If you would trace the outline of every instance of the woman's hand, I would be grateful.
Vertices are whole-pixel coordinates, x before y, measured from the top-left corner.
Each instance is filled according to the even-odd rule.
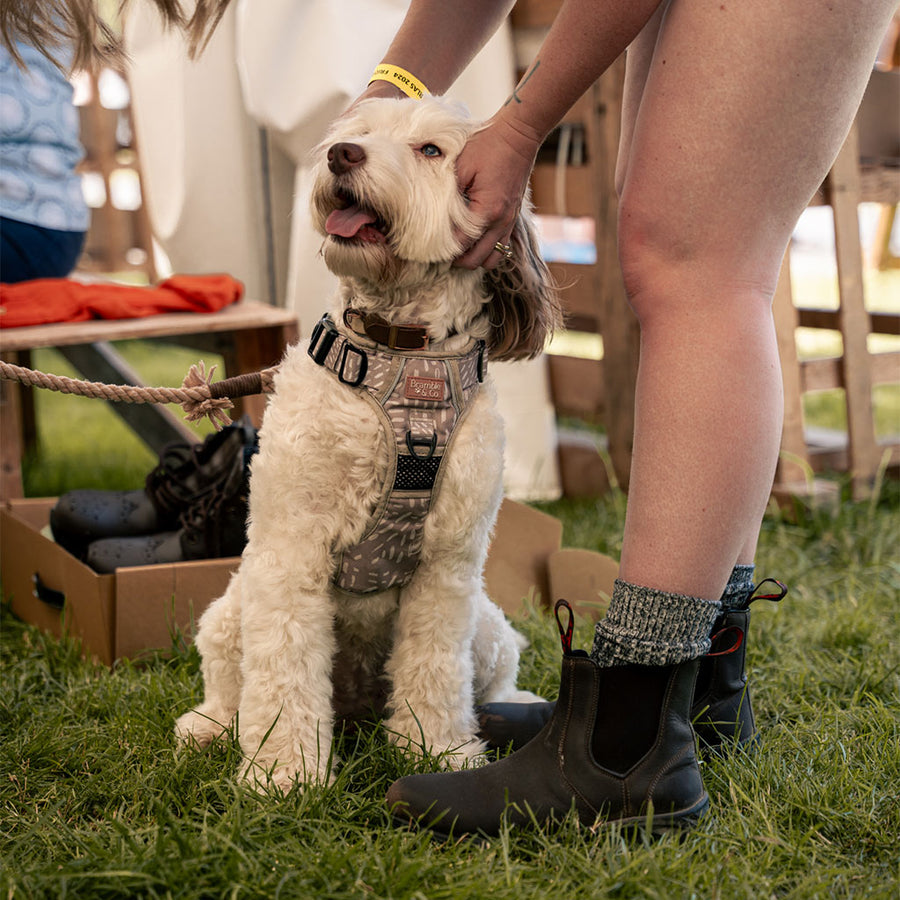
[[[455,261],[455,265],[471,269],[481,266],[489,268],[496,266],[503,258],[503,253],[495,248],[496,244],[509,245],[515,219],[518,215],[541,141],[537,135],[528,134],[518,123],[512,125],[502,110],[490,120],[486,126],[471,137],[457,160],[457,179],[460,189],[468,198],[471,210],[483,222],[483,232]]]

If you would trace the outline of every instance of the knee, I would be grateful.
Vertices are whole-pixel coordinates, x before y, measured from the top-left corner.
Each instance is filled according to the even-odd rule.
[[[652,322],[667,320],[669,315],[683,316],[685,309],[727,312],[735,306],[769,316],[784,248],[777,238],[770,239],[763,228],[752,228],[742,221],[737,224],[712,210],[705,214],[692,209],[689,200],[678,206],[659,202],[629,176],[620,196],[618,211],[618,252],[626,295],[642,327]]]
[[[626,189],[620,196],[618,215],[618,254],[626,296],[640,323],[644,325],[652,315],[660,311],[660,306],[671,306],[679,296],[678,284],[686,274],[693,252],[677,229],[667,222],[663,211],[657,209]]]

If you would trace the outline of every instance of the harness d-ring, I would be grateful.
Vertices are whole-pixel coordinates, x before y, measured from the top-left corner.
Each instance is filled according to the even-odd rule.
[[[432,433],[431,439],[421,438],[422,439],[413,438],[411,431],[407,431],[406,436],[406,445],[411,455],[420,459],[429,459],[434,456],[437,446],[437,433]],[[423,454],[417,451],[415,447],[423,447],[427,448],[427,452]]]

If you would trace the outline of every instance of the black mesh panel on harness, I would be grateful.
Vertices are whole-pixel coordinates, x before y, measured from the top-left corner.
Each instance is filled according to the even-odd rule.
[[[343,551],[333,582],[341,589],[356,594],[368,594],[407,584],[416,570],[421,554],[425,519],[440,485],[443,464],[455,430],[469,409],[485,374],[485,342],[473,340],[460,354],[448,355],[434,352],[390,350],[371,341],[341,334],[327,314],[317,324],[310,339],[308,354],[318,364],[330,370],[345,385],[360,392],[376,409],[385,431],[391,453],[391,462],[373,524],[357,545]]]

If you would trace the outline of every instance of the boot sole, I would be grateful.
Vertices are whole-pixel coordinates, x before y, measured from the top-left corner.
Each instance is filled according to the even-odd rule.
[[[601,824],[608,826],[619,826],[623,831],[632,832],[645,832],[657,837],[661,837],[668,834],[683,835],[695,827],[709,813],[710,801],[708,795],[704,795],[698,802],[688,809],[670,814],[639,817],[607,821]]]
[[[648,833],[655,837],[661,837],[668,834],[683,835],[695,827],[708,812],[710,804],[709,796],[705,794],[702,798],[686,810],[663,815],[633,817],[583,824],[593,829],[601,827],[617,827],[627,834]],[[473,839],[482,840],[496,838],[497,834],[480,830],[455,833],[455,818],[451,823],[449,829],[443,829],[437,826],[444,823],[435,821],[433,825],[426,824],[430,814],[426,813],[416,819],[391,814],[391,821],[395,828],[409,830],[418,829],[427,831],[436,839]],[[551,818],[537,827],[554,827],[562,824],[558,819]]]

